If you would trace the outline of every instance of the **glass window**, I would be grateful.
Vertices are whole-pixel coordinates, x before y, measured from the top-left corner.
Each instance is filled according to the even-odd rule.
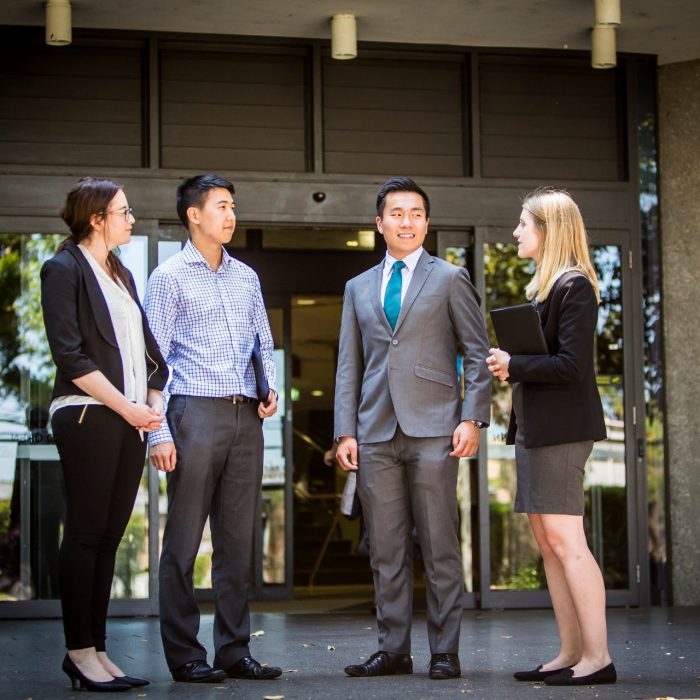
[[[44,261],[53,254],[62,236],[0,234],[0,564],[0,600],[20,600],[58,597],[57,556],[65,515],[63,481],[57,454],[48,429],[48,410],[55,371],[44,332],[40,301],[40,269]]]
[[[603,406],[609,439],[595,444],[585,472],[585,525],[590,547],[602,567],[607,589],[629,587],[625,440],[621,250],[618,246],[599,245],[592,248],[592,256],[600,284],[601,294],[596,341],[595,357],[597,380]],[[515,450],[504,442],[511,408],[511,390],[509,385],[495,380],[491,424],[487,431],[491,566],[491,589],[533,590],[546,588],[543,565],[526,516],[513,512],[516,488]],[[518,259],[516,244],[489,243],[484,248],[486,291],[486,310],[525,302],[524,290],[534,270],[532,261]],[[487,312],[489,336],[492,343],[496,343],[495,335]]]

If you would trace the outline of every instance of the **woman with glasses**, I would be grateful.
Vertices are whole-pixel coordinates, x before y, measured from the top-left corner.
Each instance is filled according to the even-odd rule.
[[[149,684],[146,680],[127,676],[108,656],[105,649],[106,619],[117,549],[130,517],[144,467],[146,444],[143,433],[159,428],[163,418],[162,390],[167,380],[167,369],[138,300],[132,276],[112,250],[129,242],[135,220],[122,187],[107,179],[83,178],[69,191],[61,215],[71,232],[54,257],[46,262],[41,271],[42,308],[48,341],[57,370],[49,413],[64,475],[67,505],[66,520],[59,558],[59,580],[67,653],[62,664],[73,685],[95,691],[120,691]]]
[[[543,560],[561,645],[556,657],[529,671],[516,671],[515,678],[521,681],[543,681],[548,685],[585,685],[616,682],[617,674],[608,652],[605,607],[605,589],[601,572],[588,546],[583,525],[584,503],[584,467],[595,441],[606,439],[606,428],[595,376],[594,343],[600,298],[598,282],[590,258],[584,224],[578,206],[566,192],[544,187],[526,196],[515,233],[519,257],[536,261],[536,271],[525,291],[538,310],[548,347],[548,354],[512,356],[498,348],[491,348],[487,363],[494,376],[513,384],[513,408],[506,442],[515,445],[517,484],[515,511],[527,514]]]

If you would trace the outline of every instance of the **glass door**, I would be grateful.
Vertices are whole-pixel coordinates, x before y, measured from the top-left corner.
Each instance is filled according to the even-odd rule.
[[[288,456],[290,452],[291,412],[291,397],[288,389],[291,363],[289,348],[289,304],[280,300],[267,300],[267,311],[274,342],[274,358],[277,374],[278,412],[263,422],[264,448],[263,473],[258,525],[255,536],[254,583],[250,596],[255,599],[285,599],[291,597],[292,586],[291,521],[291,482],[288,476]]]
[[[596,374],[609,438],[596,444],[586,467],[584,523],[589,544],[602,569],[610,604],[634,604],[639,602],[638,570],[633,553],[637,551],[635,479],[636,453],[634,435],[634,364],[632,334],[632,306],[629,302],[632,292],[629,271],[629,235],[625,232],[600,232],[593,238],[592,255],[601,287],[601,295],[595,351]],[[516,483],[514,448],[504,443],[511,403],[510,386],[494,381],[491,424],[486,434],[486,444],[479,454],[480,587],[483,607],[544,606],[549,604],[543,567],[526,515],[513,513]],[[525,302],[524,289],[533,271],[533,262],[520,260],[510,230],[480,229],[476,234],[475,267],[479,272],[478,285],[483,298],[491,342],[495,340],[488,313],[489,309]]]

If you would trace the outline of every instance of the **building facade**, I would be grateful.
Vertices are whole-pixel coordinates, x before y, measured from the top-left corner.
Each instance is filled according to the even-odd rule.
[[[0,346],[3,356],[0,462],[0,617],[58,614],[55,561],[63,520],[60,470],[46,421],[52,370],[38,308],[38,268],[66,233],[57,213],[70,186],[84,174],[108,176],[123,184],[137,220],[133,242],[121,252],[142,293],[150,270],[180,248],[186,236],[175,215],[174,189],[185,176],[214,171],[235,183],[238,222],[230,253],[257,269],[269,311],[281,384],[280,415],[266,423],[266,451],[255,566],[255,597],[291,598],[296,592],[370,584],[368,562],[356,553],[360,528],[336,515],[343,476],[323,461],[332,439],[333,383],[344,281],[382,258],[384,247],[374,228],[374,198],[379,184],[393,174],[409,174],[425,188],[433,201],[428,251],[468,268],[487,309],[520,301],[530,268],[517,259],[511,235],[524,193],[543,183],[567,188],[582,207],[603,292],[596,351],[597,376],[608,427],[608,440],[597,445],[586,472],[586,524],[591,546],[603,569],[612,605],[697,604],[698,528],[692,517],[698,423],[692,411],[692,350],[698,325],[692,290],[698,262],[696,224],[699,134],[692,116],[700,84],[698,61],[658,67],[655,55],[620,53],[614,70],[593,71],[586,51],[368,43],[355,61],[333,61],[327,41],[95,29],[75,31],[72,45],[58,49],[45,46],[38,27],[3,27],[0,93],[0,288],[3,298]],[[495,391],[491,424],[477,459],[461,463],[459,494],[466,607],[547,606],[543,574],[524,516],[513,516],[514,457],[503,441],[509,394]],[[157,558],[165,511],[164,480],[146,467],[137,504],[119,553],[112,608],[115,613],[157,613]],[[204,599],[210,584],[207,537],[194,574]]]

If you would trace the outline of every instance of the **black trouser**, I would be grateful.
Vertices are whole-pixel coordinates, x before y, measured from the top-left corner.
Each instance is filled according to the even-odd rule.
[[[200,616],[193,589],[193,570],[206,520],[209,515],[212,540],[212,585],[215,606],[214,625],[215,667],[228,668],[249,653],[250,626],[248,598],[251,579],[255,520],[260,493],[263,462],[263,437],[257,402],[235,404],[225,399],[172,395],[169,400],[167,418],[177,451],[176,469],[167,474],[168,515],[164,531],[159,573],[161,633],[167,665],[173,670],[191,661],[206,659],[206,649],[198,640]]]
[[[146,442],[141,440],[139,433],[111,409],[101,405],[63,407],[56,411],[52,418],[53,432],[61,460],[66,490],[66,521],[59,557],[59,577],[65,638],[67,649],[94,647],[99,651],[105,651],[106,620],[117,549],[129,520],[144,467]]]

